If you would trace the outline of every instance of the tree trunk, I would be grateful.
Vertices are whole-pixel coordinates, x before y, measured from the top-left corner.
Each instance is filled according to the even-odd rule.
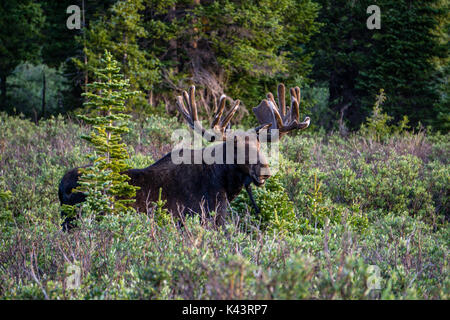
[[[178,53],[177,51],[178,47],[177,38],[172,38],[169,42],[169,57],[172,61],[176,62],[175,65],[175,73],[179,73]],[[169,9],[168,16],[168,20],[172,22],[176,17],[176,4],[175,4]]]
[[[1,80],[0,86],[1,94],[0,111],[6,111],[6,97],[7,91],[6,93],[7,87],[7,82],[6,84],[7,78],[6,74],[1,74],[0,77],[0,82]]]
[[[36,108],[33,108],[34,122],[37,126],[38,123],[38,111],[37,113]]]
[[[151,106],[153,106],[153,90],[149,90],[148,95],[148,104]]]
[[[192,48],[197,49],[198,43],[198,35],[197,37],[198,30],[195,26],[193,29],[194,36],[192,42],[191,41]],[[201,4],[200,0],[194,0],[194,7],[199,5]],[[197,21],[197,19],[195,19],[194,18],[193,23],[196,23]]]
[[[43,118],[45,117],[46,109],[46,82],[45,71],[43,71],[43,81],[42,98],[42,105],[41,114],[41,118]]]
[[[85,1],[83,0],[82,3],[82,27],[84,50],[84,63],[85,67],[84,82],[84,89],[85,93],[87,93],[88,75],[87,63],[86,44],[86,33],[85,14]]]

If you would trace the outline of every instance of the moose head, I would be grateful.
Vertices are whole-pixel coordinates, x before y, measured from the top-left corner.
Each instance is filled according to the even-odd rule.
[[[229,165],[236,165],[236,169],[240,171],[245,177],[244,184],[256,212],[260,211],[253,197],[250,184],[253,182],[256,186],[262,186],[271,175],[267,159],[261,149],[261,142],[273,142],[290,131],[308,128],[311,119],[307,116],[303,122],[299,122],[300,87],[291,88],[291,105],[288,111],[286,107],[285,96],[285,86],[281,83],[278,87],[278,106],[272,93],[268,93],[266,98],[253,111],[260,125],[246,132],[231,131],[230,121],[239,108],[240,100],[235,100],[229,111],[224,115],[227,98],[222,94],[208,130],[204,129],[198,117],[197,106],[195,99],[195,87],[191,85],[189,92],[183,91],[182,95],[177,97],[177,109],[191,128],[209,142],[224,141],[225,143],[203,149],[214,148],[212,154],[216,155],[219,153],[225,155],[220,163],[225,163]],[[262,134],[263,139],[259,139]]]
[[[239,108],[240,101],[236,100],[229,111],[224,115],[227,99],[225,95],[221,96],[216,110],[210,125],[210,129],[205,129],[199,120],[195,98],[195,87],[191,86],[189,92],[184,91],[182,96],[177,96],[177,107],[189,126],[209,142],[224,142],[205,148],[204,153],[213,156],[217,163],[225,163],[231,165],[235,165],[244,174],[250,178],[254,184],[259,186],[263,185],[266,179],[270,177],[270,171],[267,160],[261,150],[260,137],[260,133],[265,132],[271,125],[270,123],[261,125],[246,132],[231,130],[231,126],[230,121]]]

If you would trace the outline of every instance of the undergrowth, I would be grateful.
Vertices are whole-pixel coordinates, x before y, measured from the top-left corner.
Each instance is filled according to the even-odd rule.
[[[448,259],[449,219],[449,135],[428,133],[424,130],[391,132],[381,140],[361,131],[344,138],[338,135],[309,132],[286,137],[282,140],[279,171],[261,188],[254,188],[255,199],[262,210],[260,215],[254,214],[244,190],[231,205],[228,222],[219,229],[211,220],[193,216],[177,222],[164,211],[162,202],[155,203],[147,214],[126,214],[108,215],[100,220],[82,218],[79,227],[72,232],[62,232],[57,190],[59,181],[67,169],[85,164],[83,155],[89,151],[87,145],[77,137],[89,131],[85,126],[73,120],[58,117],[43,121],[36,125],[26,120],[1,114],[0,119],[0,193],[5,194],[0,201],[0,298],[5,299],[347,299],[449,299]],[[155,116],[133,122],[130,132],[125,136],[131,158],[129,164],[140,169],[149,165],[171,149],[171,131],[179,127],[176,121]],[[67,284],[71,266],[77,266],[82,274],[79,289],[70,289]],[[375,270],[380,271],[374,288],[372,284]]]

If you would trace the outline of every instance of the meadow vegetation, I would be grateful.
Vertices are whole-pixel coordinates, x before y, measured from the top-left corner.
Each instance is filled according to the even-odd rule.
[[[411,132],[381,124],[374,115],[363,129],[344,138],[339,134],[311,130],[284,138],[281,144],[280,171],[254,192],[262,214],[254,215],[245,191],[231,204],[229,222],[219,228],[200,215],[175,222],[162,208],[162,202],[155,203],[148,213],[106,215],[98,221],[87,215],[80,220],[79,227],[71,232],[62,232],[57,188],[60,179],[67,169],[85,164],[85,155],[91,150],[79,136],[89,133],[89,128],[75,119],[55,117],[35,123],[23,118],[1,114],[0,119],[0,258],[0,297],[7,299],[295,299],[303,298],[336,299],[449,299],[449,210],[448,191],[450,183],[449,160],[450,136],[418,129]],[[175,118],[165,118],[153,115],[129,121],[130,130],[124,137],[130,156],[128,165],[138,168],[148,166],[171,149],[171,131],[180,127]],[[78,265],[81,271],[81,287],[74,290],[67,289],[68,265]],[[379,286],[370,286],[378,280],[373,265],[379,272]]]
[[[438,299],[449,299],[449,245],[450,127],[448,31],[449,27],[449,1],[378,0],[381,29],[367,29],[368,9],[374,1],[322,0],[194,0],[18,0],[1,2],[0,23],[0,299]],[[260,213],[256,215],[245,190],[230,204],[228,221],[220,228],[202,213],[175,222],[160,197],[147,212],[137,213],[127,207],[135,190],[120,173],[128,167],[145,168],[173,149],[171,134],[181,126],[175,97],[192,85],[196,87],[200,119],[210,118],[222,94],[240,101],[240,109],[232,120],[234,128],[255,128],[253,110],[281,81],[288,87],[301,87],[300,115],[312,117],[309,129],[284,137],[280,144],[279,170],[260,188],[253,188]],[[88,196],[77,228],[63,233],[57,187],[66,170],[88,164],[95,164],[85,171],[80,188]],[[116,62],[109,70],[100,67],[105,49]],[[78,289],[71,289],[73,269],[81,271],[81,283]],[[83,15],[67,12],[68,6],[83,9]],[[68,28],[67,20],[79,21],[80,28]],[[123,91],[124,87],[134,93],[133,97]],[[375,107],[371,104],[378,91]]]

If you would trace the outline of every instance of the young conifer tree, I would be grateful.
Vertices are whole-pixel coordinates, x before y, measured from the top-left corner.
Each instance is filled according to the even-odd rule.
[[[138,188],[128,184],[129,176],[120,173],[131,167],[124,161],[130,157],[122,140],[121,134],[128,132],[127,121],[131,116],[124,114],[126,99],[138,93],[129,91],[129,81],[124,79],[117,62],[108,51],[105,51],[100,68],[95,69],[95,75],[96,81],[88,85],[88,91],[85,95],[87,100],[84,105],[94,111],[94,116],[79,115],[78,117],[93,127],[89,135],[82,136],[94,149],[88,156],[93,165],[79,170],[82,174],[79,180],[79,186],[76,190],[86,194],[86,200],[81,207],[89,209],[96,213],[116,213],[128,211]]]

